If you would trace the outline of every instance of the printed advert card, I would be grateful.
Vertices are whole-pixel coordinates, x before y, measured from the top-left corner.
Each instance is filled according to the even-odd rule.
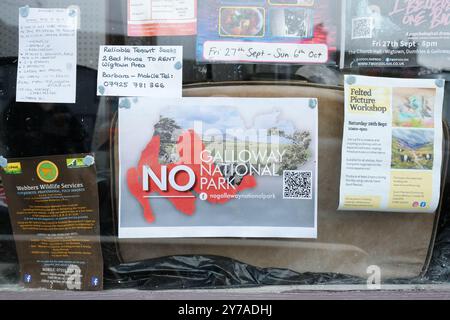
[[[318,104],[316,99],[273,99],[189,98],[174,100],[139,98],[122,98],[119,113],[119,152],[120,156],[119,191],[119,238],[236,237],[317,238],[317,180]]]
[[[340,191],[340,210],[358,210],[400,212],[427,213],[435,212],[439,204],[443,141],[442,111],[445,80],[379,78],[375,77],[345,76],[345,114]]]
[[[78,9],[46,9],[23,7],[19,11],[19,46],[17,79],[16,102],[45,103],[76,103],[77,43]]]
[[[235,0],[206,0],[199,1],[198,8],[199,13],[197,47],[197,61],[202,62],[281,63],[279,64],[297,63],[336,64],[337,39],[338,1],[332,0],[249,0],[245,1]]]
[[[128,36],[136,37],[155,36],[182,36],[195,35],[197,32],[197,0],[128,0]]]
[[[364,67],[409,67],[422,66],[439,69],[450,69],[450,2],[446,0],[423,1],[411,0],[344,0],[343,5],[343,15],[342,48],[341,63],[341,68]]]
[[[100,232],[98,194],[94,157],[87,153],[74,155],[8,159],[0,169],[6,193],[13,232],[20,265],[21,281],[26,288],[45,288],[49,289],[95,291],[103,289],[103,261],[100,243]]]

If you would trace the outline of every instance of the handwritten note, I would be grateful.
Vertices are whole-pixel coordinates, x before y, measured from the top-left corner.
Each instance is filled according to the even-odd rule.
[[[97,94],[104,96],[144,96],[167,97],[173,97],[177,98],[182,96],[182,63],[183,59],[181,46],[101,46],[99,59],[98,78]]]
[[[326,63],[328,60],[328,49],[327,45],[321,44],[303,44],[281,43],[259,43],[232,41],[205,41],[203,51],[204,59],[211,61],[226,61],[255,62],[292,63]]]
[[[73,9],[46,9],[23,7],[19,9],[19,55],[16,98],[17,102],[52,103],[75,103],[76,99],[77,39],[77,31],[78,11]]]

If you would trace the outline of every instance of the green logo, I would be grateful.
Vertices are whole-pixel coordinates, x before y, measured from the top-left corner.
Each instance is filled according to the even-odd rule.
[[[36,170],[39,179],[46,183],[51,183],[55,181],[58,177],[59,173],[58,167],[53,162],[46,160],[39,163]]]

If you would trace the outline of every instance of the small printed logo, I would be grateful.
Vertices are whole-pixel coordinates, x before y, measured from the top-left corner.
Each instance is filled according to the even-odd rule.
[[[100,282],[98,277],[94,276],[91,278],[91,284],[93,287],[97,287],[98,286]]]
[[[59,170],[55,163],[54,163],[50,161],[46,160],[39,163],[36,170],[38,178],[46,183],[51,183],[57,180],[57,179],[59,175]]]
[[[30,274],[26,273],[24,275],[24,282],[27,283],[31,283],[32,279],[32,276]]]
[[[6,174],[13,175],[17,175],[22,174],[22,170],[20,161],[15,163],[8,163],[6,167],[5,166],[4,171]]]
[[[420,203],[420,207],[423,208],[425,208],[427,206],[427,202],[424,201]]]
[[[414,208],[420,207],[419,206],[419,202],[415,201],[415,203],[414,201],[412,205],[413,207]]]
[[[87,167],[87,166],[84,161],[84,158],[70,158],[66,159],[67,168],[72,169],[81,168],[83,168]]]
[[[67,158],[66,161],[67,168],[71,169],[84,168],[92,166],[95,162],[95,158],[93,156],[89,155],[83,158]]]

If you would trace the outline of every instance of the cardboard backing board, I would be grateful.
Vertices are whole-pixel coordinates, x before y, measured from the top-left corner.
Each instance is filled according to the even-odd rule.
[[[286,268],[299,272],[338,273],[362,277],[367,277],[368,267],[374,265],[380,267],[382,280],[397,278],[410,278],[420,275],[426,270],[431,253],[440,207],[435,214],[423,214],[367,212],[338,212],[342,130],[344,117],[343,103],[344,97],[342,88],[307,85],[293,82],[281,83],[256,82],[243,84],[225,83],[218,85],[196,85],[185,88],[184,97],[319,97],[319,140],[319,191],[318,240],[234,239],[134,239],[118,241],[119,254],[125,262],[175,255],[189,254],[226,256],[253,265],[262,267]],[[112,169],[117,170],[117,130],[112,130]],[[117,189],[113,189],[113,198],[117,198]],[[445,129],[445,145],[449,135]]]

